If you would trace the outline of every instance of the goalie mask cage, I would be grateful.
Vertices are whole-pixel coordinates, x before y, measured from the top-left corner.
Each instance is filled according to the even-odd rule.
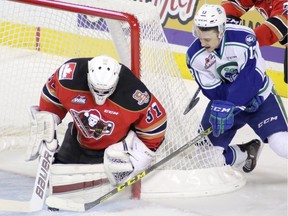
[[[149,3],[144,3],[127,0],[71,0],[67,1],[31,0],[0,0],[0,34],[1,108],[1,130],[0,147],[1,151],[23,147],[28,142],[30,126],[28,110],[31,105],[37,105],[43,85],[51,74],[62,64],[70,58],[83,57],[91,57],[103,54],[113,57],[129,67],[147,86],[165,107],[168,117],[167,137],[157,152],[157,161],[170,154],[193,138],[198,135],[200,119],[195,109],[184,116],[183,112],[190,99],[189,93],[186,88],[167,41],[161,25],[159,15],[155,6]],[[226,165],[220,150],[213,148],[209,140],[203,139],[202,141],[188,149],[142,180],[141,197],[168,196],[199,196],[225,193],[239,188],[245,184],[245,179],[241,173]],[[58,128],[59,134],[64,134],[69,118],[67,114],[66,120]]]

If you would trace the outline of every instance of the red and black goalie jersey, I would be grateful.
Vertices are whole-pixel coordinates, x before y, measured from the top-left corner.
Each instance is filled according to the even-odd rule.
[[[77,59],[72,59],[63,64],[48,80],[43,88],[40,100],[40,111],[48,111],[57,114],[62,120],[69,111],[73,119],[74,125],[77,129],[75,136],[83,148],[93,149],[97,150],[106,148],[110,145],[115,144],[125,137],[130,129],[134,129],[140,139],[151,149],[157,149],[163,140],[166,130],[166,122],[167,120],[166,113],[163,107],[153,94],[146,87],[126,66],[122,65],[119,77],[119,81],[115,91],[106,101],[104,105],[97,105],[94,101],[93,95],[90,93],[87,81],[88,63],[92,58],[81,58]]]

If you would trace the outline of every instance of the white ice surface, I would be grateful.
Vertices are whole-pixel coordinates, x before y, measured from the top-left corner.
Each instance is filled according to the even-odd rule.
[[[194,198],[175,198],[135,200],[129,200],[127,191],[122,192],[116,199],[110,199],[85,213],[63,211],[57,212],[49,212],[45,206],[42,211],[34,213],[22,213],[0,212],[1,216],[39,215],[40,216],[48,215],[71,216],[75,215],[94,216],[168,216],[288,216],[287,206],[288,201],[287,196],[288,192],[287,187],[287,160],[279,157],[266,145],[265,145],[256,168],[251,174],[244,174],[247,178],[247,183],[242,189],[226,194],[208,197]],[[8,199],[27,200],[30,198],[34,182],[35,168],[37,165],[36,161],[28,162],[24,161],[25,152],[22,149],[17,152],[10,152],[0,153],[0,199]],[[239,131],[234,140],[234,143],[242,143],[257,137],[253,133],[250,128],[244,128]],[[202,111],[206,102],[205,98],[201,95],[201,99],[196,108]],[[192,95],[195,90],[195,83],[187,82]],[[11,172],[3,171],[4,169],[17,173],[23,173],[20,175],[12,174]],[[287,99],[283,100],[287,111]]]

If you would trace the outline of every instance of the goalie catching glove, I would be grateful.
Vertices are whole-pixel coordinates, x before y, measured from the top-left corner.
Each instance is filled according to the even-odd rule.
[[[107,176],[111,184],[111,185],[115,186],[120,184],[124,182],[128,179],[132,177],[146,169],[150,165],[153,160],[155,156],[155,152],[151,151],[137,136],[134,131],[130,131],[125,139],[121,142],[119,142],[110,146],[105,150],[104,157],[104,168]]]
[[[28,147],[26,155],[26,159],[27,161],[34,160],[41,154],[43,147],[43,145],[47,145],[46,146],[50,151],[55,152],[58,147],[58,142],[56,138],[56,128],[55,130],[56,125],[60,123],[60,118],[56,115],[52,113],[43,111],[39,111],[39,107],[37,106],[33,106],[30,108],[31,122],[30,137],[28,145]]]

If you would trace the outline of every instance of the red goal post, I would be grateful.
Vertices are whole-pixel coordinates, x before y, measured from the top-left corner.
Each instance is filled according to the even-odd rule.
[[[168,117],[168,125],[166,139],[157,152],[157,161],[165,157],[195,137],[201,129],[199,115],[196,107],[184,117],[183,112],[190,99],[190,95],[178,68],[160,22],[158,11],[152,4],[146,4],[129,0],[70,0],[60,1],[38,0],[1,0],[0,5],[1,9],[0,16],[0,69],[5,79],[1,79],[0,91],[4,93],[0,128],[1,130],[0,151],[16,148],[23,147],[29,133],[29,117],[27,110],[30,106],[38,103],[42,86],[47,79],[62,63],[71,58],[96,56],[102,54],[110,55],[128,66],[148,87],[156,96],[166,109]],[[143,180],[141,191],[141,197],[158,196],[166,197],[177,196],[202,196],[229,192],[242,187],[245,183],[245,179],[240,172],[233,169],[225,164],[221,151],[213,147],[208,139],[204,139],[199,143],[169,162],[164,166]],[[66,122],[72,119],[67,118],[58,128],[60,135],[66,128]]]

